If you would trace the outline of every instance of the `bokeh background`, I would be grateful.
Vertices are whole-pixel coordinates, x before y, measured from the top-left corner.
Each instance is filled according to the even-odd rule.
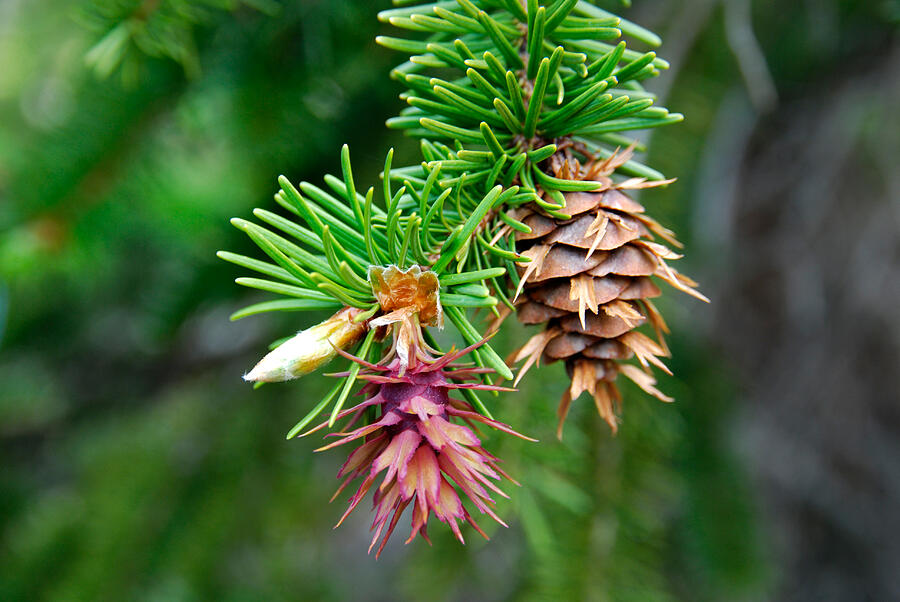
[[[638,0],[622,14],[661,33],[672,68],[650,86],[686,121],[652,133],[649,163],[679,181],[666,189],[646,191],[641,199],[661,221],[680,232],[689,252],[679,268],[696,277],[713,302],[709,308],[670,290],[660,302],[673,327],[674,376],[661,381],[678,402],[667,406],[629,388],[620,435],[613,437],[584,398],[574,405],[563,442],[554,440],[555,406],[565,384],[561,368],[551,365],[493,403],[495,415],[543,441],[538,446],[491,435],[489,442],[523,484],[499,510],[511,525],[463,548],[435,525],[435,547],[393,541],[378,562],[365,554],[368,522],[364,511],[333,532],[342,504],[328,505],[342,453],[312,454],[317,440],[284,441],[285,434],[327,388],[323,376],[253,391],[239,379],[273,341],[317,319],[300,313],[228,321],[229,313],[261,297],[232,283],[239,270],[214,258],[217,249],[256,253],[227,218],[248,217],[254,205],[273,209],[277,174],[315,182],[339,168],[339,144],[349,142],[360,182],[375,182],[386,149],[394,145],[401,160],[415,161],[416,144],[384,129],[383,121],[403,106],[387,73],[398,58],[372,42],[385,29],[374,16],[387,2],[311,1],[0,0],[0,600],[685,600],[900,601],[900,233],[900,4],[895,0]],[[528,334],[513,327],[497,345],[509,351]]]

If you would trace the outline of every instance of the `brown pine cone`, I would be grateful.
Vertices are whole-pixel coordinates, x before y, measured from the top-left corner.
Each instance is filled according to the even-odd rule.
[[[664,245],[654,241],[657,237],[675,246],[681,246],[671,232],[646,215],[644,207],[628,196],[624,191],[664,184],[635,178],[617,184],[608,176],[631,156],[630,149],[603,161],[581,165],[571,157],[550,164],[556,178],[593,180],[602,183],[598,191],[566,193],[564,213],[568,218],[553,217],[534,204],[522,209],[515,217],[530,227],[531,233],[516,233],[517,250],[532,261],[519,267],[520,281],[516,294],[517,316],[524,324],[547,324],[544,331],[534,336],[510,358],[512,363],[525,359],[516,383],[535,362],[564,360],[572,382],[559,404],[559,438],[571,401],[586,391],[593,396],[598,412],[615,432],[617,428],[616,410],[622,399],[615,383],[619,372],[662,401],[673,401],[657,389],[650,368],[651,364],[671,374],[660,358],[670,356],[664,338],[667,326],[650,299],[662,293],[651,277],[656,277],[704,301],[709,300],[694,289],[696,283],[669,267],[665,261],[682,257]],[[656,340],[635,329],[647,322],[652,327]],[[625,362],[635,356],[642,367]]]

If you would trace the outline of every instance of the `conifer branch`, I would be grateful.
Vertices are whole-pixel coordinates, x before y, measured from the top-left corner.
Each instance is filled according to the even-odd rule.
[[[660,293],[651,276],[705,301],[693,281],[673,270],[666,262],[681,257],[655,239],[679,246],[672,233],[651,218],[626,192],[670,183],[659,172],[632,158],[638,145],[628,132],[675,123],[683,117],[658,106],[641,84],[668,66],[653,52],[634,52],[620,38],[624,35],[653,46],[660,42],[654,34],[581,0],[554,0],[543,5],[537,0],[463,0],[423,3],[395,0],[396,7],[378,15],[405,33],[403,37],[380,36],[377,42],[408,56],[390,75],[408,88],[400,95],[408,106],[386,124],[420,140],[421,163],[393,167],[393,150],[387,153],[379,187],[363,188],[355,181],[347,145],[340,151],[341,176],[326,176],[324,189],[304,181],[296,187],[282,175],[275,201],[292,214],[291,220],[258,208],[253,214],[263,224],[233,220],[269,257],[269,262],[223,252],[220,257],[267,277],[239,278],[238,283],[283,297],[236,311],[233,320],[270,311],[339,310],[332,317],[277,346],[245,378],[258,382],[285,380],[306,374],[340,354],[351,360],[350,369],[336,374],[343,380],[288,433],[294,437],[331,404],[330,418],[315,431],[355,411],[351,424],[361,418],[368,401],[350,410],[342,409],[357,378],[368,381],[365,391],[417,382],[464,353],[471,354],[475,368],[460,368],[451,374],[482,381],[478,384],[453,384],[445,376],[440,387],[459,389],[468,401],[459,416],[479,418],[498,428],[476,389],[497,393],[491,374],[510,380],[514,375],[468,316],[475,308],[493,312],[492,333],[513,310],[522,322],[546,326],[510,358],[510,365],[525,360],[515,383],[540,359],[565,361],[572,381],[560,404],[558,436],[571,402],[585,391],[593,396],[600,416],[615,430],[621,397],[615,383],[619,373],[662,401],[672,401],[656,388],[650,366],[669,372],[661,358],[669,353],[662,335],[669,330],[649,299]],[[359,428],[324,450],[383,428],[390,442],[351,502],[349,514],[367,491],[383,457],[399,458],[393,447],[421,441],[420,431],[394,428],[402,412],[430,416],[419,397],[399,403],[391,392],[380,420]],[[442,357],[426,330],[444,324],[445,319],[471,347]],[[482,511],[492,514],[459,476],[451,476]],[[395,512],[388,534],[411,496],[387,503]],[[423,525],[427,513],[413,517],[413,537]],[[656,340],[634,329],[645,323],[652,325]],[[374,545],[388,517],[379,513]],[[469,517],[461,508],[447,515],[456,519]],[[437,451],[446,449],[428,434]]]

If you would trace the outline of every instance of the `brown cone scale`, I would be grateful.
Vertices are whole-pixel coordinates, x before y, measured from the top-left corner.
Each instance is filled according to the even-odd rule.
[[[662,401],[672,401],[655,387],[656,382],[650,371],[651,365],[668,372],[661,359],[670,355],[663,336],[669,329],[649,299],[662,294],[654,279],[658,279],[707,302],[707,298],[692,288],[697,285],[668,266],[667,261],[681,257],[656,239],[680,246],[671,233],[645,214],[644,206],[628,196],[627,191],[661,184],[636,178],[615,184],[609,175],[631,157],[630,149],[602,161],[581,165],[568,153],[565,161],[557,155],[550,159],[550,170],[556,178],[598,181],[597,191],[565,193],[565,218],[550,216],[535,204],[521,209],[515,217],[532,229],[529,233],[516,233],[517,251],[531,261],[520,265],[516,303],[518,319],[526,324],[547,324],[544,330],[530,339],[511,359],[511,363],[525,360],[516,381],[538,360],[565,362],[571,382],[560,403],[558,437],[571,402],[585,391],[593,396],[598,412],[613,430],[617,430],[617,411],[621,398],[615,383],[619,373]],[[647,324],[654,338],[634,329]]]

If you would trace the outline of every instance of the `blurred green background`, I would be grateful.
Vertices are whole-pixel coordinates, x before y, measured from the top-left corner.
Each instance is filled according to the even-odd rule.
[[[419,541],[403,547],[400,530],[379,561],[366,556],[368,518],[364,510],[333,532],[343,501],[328,505],[342,453],[312,454],[318,439],[285,441],[284,435],[328,387],[321,375],[254,391],[239,379],[272,342],[320,317],[293,313],[228,322],[229,313],[261,296],[232,284],[239,270],[214,258],[217,250],[257,253],[227,219],[273,204],[277,174],[314,182],[339,169],[339,145],[349,143],[360,182],[375,183],[386,149],[396,147],[400,162],[416,161],[416,145],[382,127],[403,105],[387,72],[400,57],[375,46],[373,37],[388,30],[374,16],[388,2],[308,1],[0,0],[0,555],[0,600],[900,600],[900,376],[900,236],[900,57],[897,1],[636,0],[624,15],[661,33],[672,68],[651,86],[686,122],[653,133],[649,163],[679,182],[641,196],[655,216],[681,234],[689,252],[680,269],[697,277],[714,304],[708,308],[670,291],[660,303],[673,328],[674,376],[661,383],[678,401],[666,406],[628,388],[621,431],[613,438],[585,398],[574,404],[563,442],[555,440],[555,405],[565,385],[560,366],[546,367],[494,401],[494,415],[542,441],[538,446],[491,435],[488,442],[522,484],[499,509],[511,526],[462,547],[435,524],[433,549]],[[512,327],[497,346],[509,352],[529,333]]]

